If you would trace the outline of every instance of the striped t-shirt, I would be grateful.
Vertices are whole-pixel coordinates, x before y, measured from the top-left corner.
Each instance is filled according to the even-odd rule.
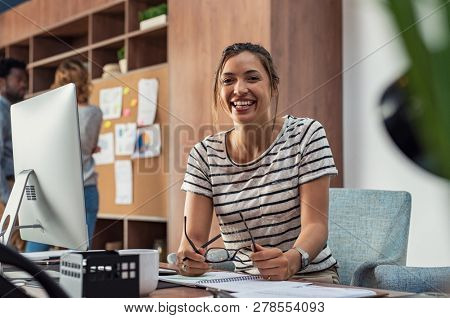
[[[254,274],[259,274],[249,258],[251,240],[239,213],[242,214],[256,243],[265,247],[277,247],[284,252],[292,248],[301,230],[301,219],[299,185],[326,175],[336,175],[337,172],[324,128],[319,122],[308,118],[298,118],[291,116],[285,116],[283,126],[272,145],[255,160],[244,164],[235,163],[228,155],[225,139],[231,130],[208,137],[194,146],[189,155],[185,177],[182,190],[206,196],[212,199],[226,249],[233,251],[240,249],[238,256],[242,262],[235,262],[236,270]],[[329,248],[326,246],[302,273],[321,271],[337,264]]]

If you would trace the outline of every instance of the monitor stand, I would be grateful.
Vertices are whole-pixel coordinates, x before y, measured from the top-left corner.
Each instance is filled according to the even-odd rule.
[[[0,222],[0,244],[8,245],[14,230],[22,228],[43,228],[40,224],[17,226],[19,227],[14,227],[22,201],[25,191],[28,180],[31,175],[35,175],[33,170],[23,170],[16,176],[14,185],[12,189],[11,193]],[[0,274],[1,272],[1,263],[0,265]]]

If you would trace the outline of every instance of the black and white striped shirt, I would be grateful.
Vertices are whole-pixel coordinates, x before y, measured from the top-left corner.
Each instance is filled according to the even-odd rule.
[[[182,190],[199,194],[211,198],[220,224],[222,237],[228,250],[240,250],[238,255],[243,262],[235,262],[236,270],[258,275],[258,271],[247,256],[251,253],[249,249],[241,249],[250,247],[251,239],[239,214],[241,212],[256,242],[265,247],[277,247],[284,252],[292,248],[299,235],[301,228],[301,216],[299,194],[299,185],[326,175],[336,175],[337,171],[326,136],[325,130],[319,122],[308,118],[298,118],[285,115],[282,129],[270,147],[256,159],[249,163],[241,164],[233,162],[227,152],[225,139],[229,131],[210,136],[194,146],[189,155],[185,177]],[[302,273],[321,271],[337,264],[329,248],[325,246],[321,252]]]

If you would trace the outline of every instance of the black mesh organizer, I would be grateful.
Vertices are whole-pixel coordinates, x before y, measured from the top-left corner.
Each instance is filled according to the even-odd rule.
[[[61,257],[60,272],[60,284],[71,297],[139,297],[139,255],[120,255],[114,251],[90,251],[88,252],[76,252],[65,254]]]

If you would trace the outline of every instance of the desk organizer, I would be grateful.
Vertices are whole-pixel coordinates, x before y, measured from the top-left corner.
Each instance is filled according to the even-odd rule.
[[[139,255],[120,255],[114,251],[91,251],[87,252],[73,252],[65,254],[61,257],[60,272],[60,284],[71,297],[86,297],[90,298],[101,297],[139,297]]]

